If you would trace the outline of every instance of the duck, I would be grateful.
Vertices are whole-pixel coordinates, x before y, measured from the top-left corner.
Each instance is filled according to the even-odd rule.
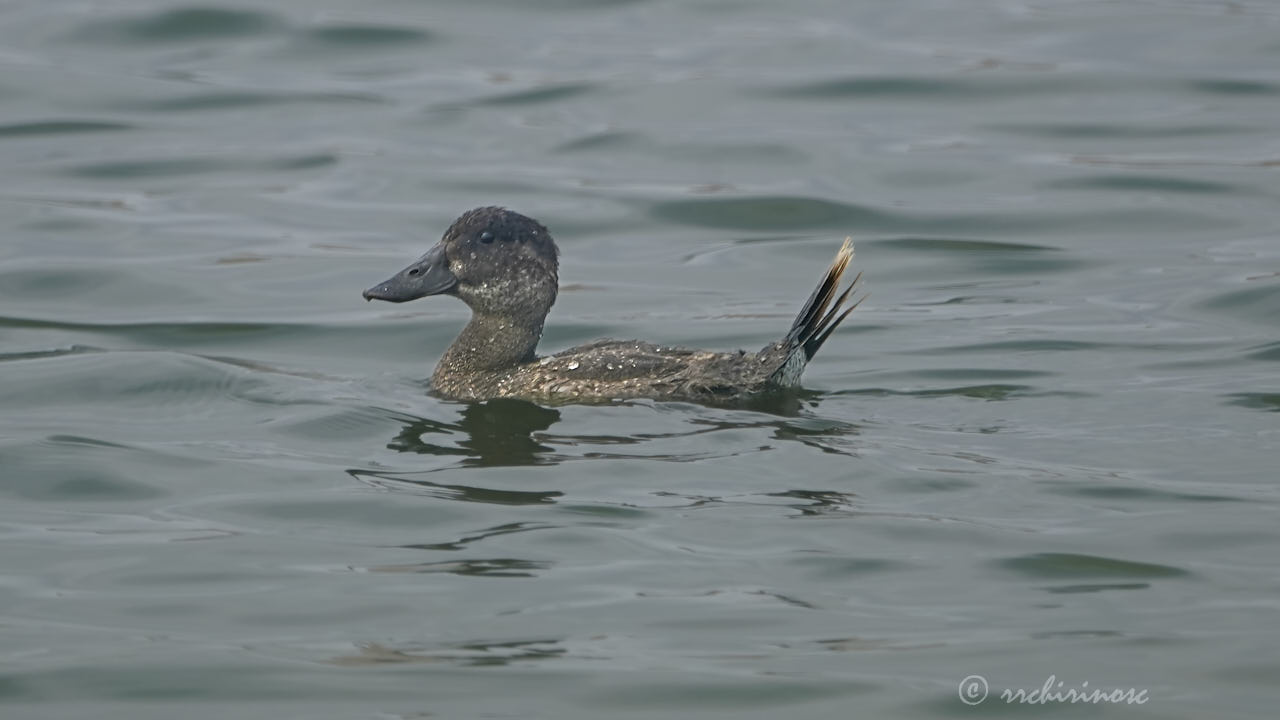
[[[478,401],[509,398],[549,404],[596,403],[626,400],[684,401],[712,405],[731,405],[764,395],[798,389],[804,369],[844,319],[866,298],[847,303],[862,277],[860,272],[841,290],[842,281],[855,254],[850,238],[846,239],[784,336],[755,352],[723,352],[662,345],[636,340],[601,339],[542,357],[537,352],[546,319],[557,297],[559,248],[545,226],[536,220],[500,206],[470,209],[452,223],[435,246],[398,273],[362,292],[364,299],[400,303],[437,295],[455,296],[471,309],[471,318],[454,341],[445,349],[430,379],[431,391],[447,400]]]

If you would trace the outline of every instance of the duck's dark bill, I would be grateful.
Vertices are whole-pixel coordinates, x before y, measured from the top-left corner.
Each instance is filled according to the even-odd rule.
[[[361,293],[366,300],[377,299],[392,302],[404,302],[449,291],[457,282],[457,278],[450,272],[443,245],[437,245],[412,264],[389,279]]]

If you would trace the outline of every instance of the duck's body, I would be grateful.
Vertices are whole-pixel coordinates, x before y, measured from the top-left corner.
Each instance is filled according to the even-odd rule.
[[[755,353],[741,351],[726,353],[656,345],[632,340],[599,340],[546,357],[536,356],[536,346],[557,291],[558,251],[548,231],[535,220],[501,208],[487,207],[466,212],[453,224],[436,247],[396,276],[364,292],[364,298],[402,302],[433,294],[450,294],[460,297],[473,311],[472,319],[442,357],[431,379],[435,392],[460,401],[511,397],[543,402],[588,402],[641,398],[718,403],[739,401],[780,389],[797,387],[805,365],[855,304],[840,312],[858,278],[837,296],[840,281],[853,255],[847,240],[785,337]]]
[[[681,399],[705,402],[730,400],[740,395],[757,393],[766,389],[769,365],[746,352],[722,353],[674,347],[659,346],[641,341],[603,339],[506,369],[482,371],[468,371],[451,367],[443,361],[433,374],[432,385],[437,392],[456,399],[479,400],[496,397],[519,397],[532,400],[571,401],[636,398]]]

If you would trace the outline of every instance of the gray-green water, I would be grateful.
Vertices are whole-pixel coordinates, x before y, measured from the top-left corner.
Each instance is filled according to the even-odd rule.
[[[1276,469],[1280,448],[1280,140],[1280,8],[1274,2],[590,2],[94,2],[9,1],[0,19],[0,713],[8,718],[845,717],[1270,717],[1280,696],[1280,530]],[[808,369],[806,406],[790,416],[647,402],[611,407],[452,404],[426,395],[423,380],[466,316],[461,304],[440,297],[402,306],[364,304],[358,293],[425,250],[460,211],[500,203],[541,218],[561,242],[565,286],[543,343],[548,351],[605,335],[720,348],[756,348],[779,336],[844,235],[854,235],[871,297]],[[999,690],[1040,688],[1051,676],[1065,688],[1145,689],[1145,705],[1004,704]],[[965,676],[984,675],[992,696],[971,708],[956,687]]]

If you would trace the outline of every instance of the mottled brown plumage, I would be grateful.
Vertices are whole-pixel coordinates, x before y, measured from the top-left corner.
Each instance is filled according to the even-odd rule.
[[[486,207],[466,212],[453,223],[438,245],[405,270],[363,293],[365,298],[402,302],[437,293],[459,296],[472,310],[472,319],[444,353],[432,377],[433,390],[444,396],[465,401],[512,397],[548,403],[591,402],[633,398],[681,400],[718,404],[742,401],[764,393],[798,386],[805,365],[857,303],[844,307],[860,275],[838,296],[841,280],[854,254],[847,239],[784,338],[755,353],[740,351],[728,353],[662,346],[634,340],[599,340],[539,359],[535,353],[545,319],[555,299],[558,285],[558,250],[547,229],[535,220],[502,208]]]

